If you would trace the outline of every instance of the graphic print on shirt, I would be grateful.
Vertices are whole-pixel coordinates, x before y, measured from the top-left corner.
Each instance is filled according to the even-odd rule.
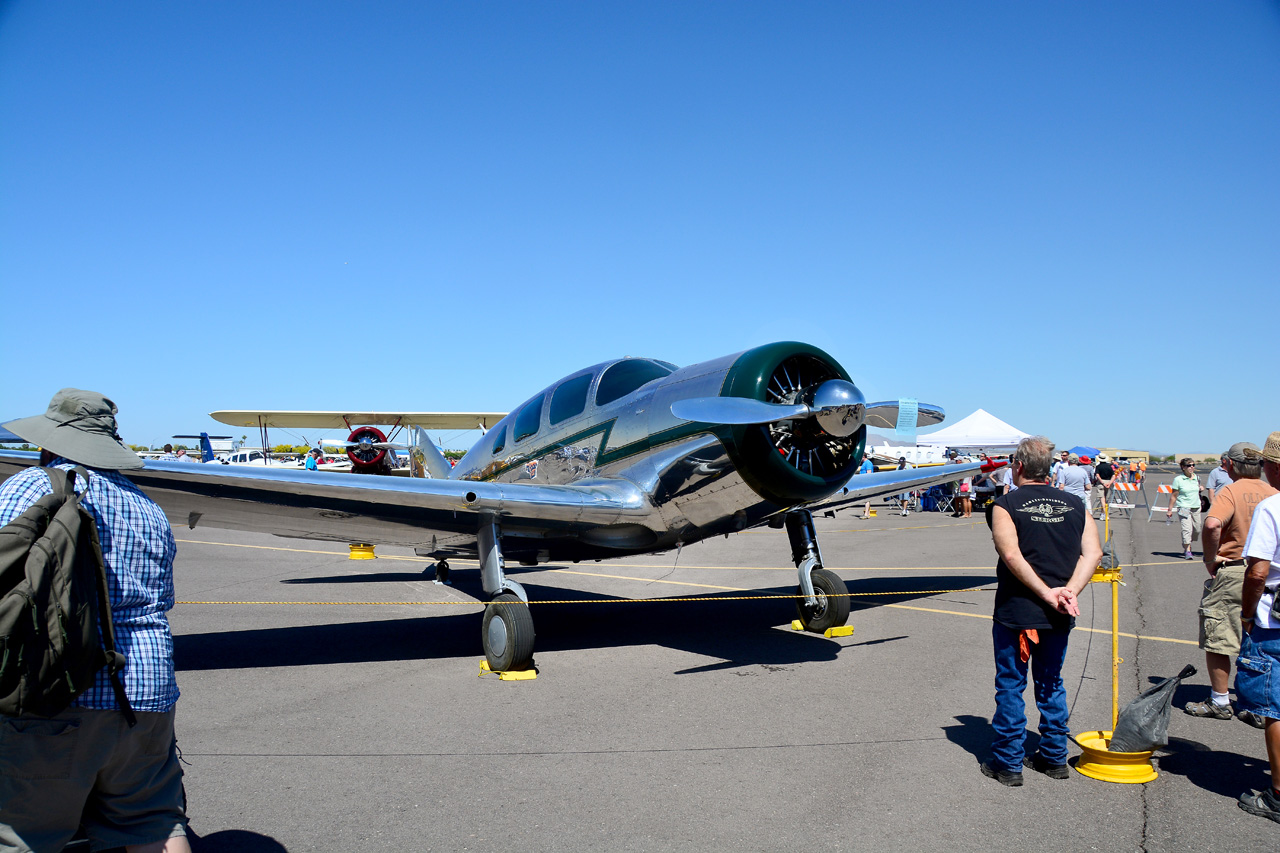
[[[1068,504],[1054,499],[1045,499],[1040,502],[1028,504],[1017,508],[1016,511],[1030,515],[1030,521],[1042,523],[1058,523],[1064,520],[1064,514],[1072,511],[1072,507]]]

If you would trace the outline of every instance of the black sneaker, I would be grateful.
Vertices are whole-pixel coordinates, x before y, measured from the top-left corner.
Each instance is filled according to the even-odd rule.
[[[1054,764],[1049,762],[1038,753],[1031,757],[1024,758],[1023,765],[1035,771],[1054,779],[1068,779],[1070,775],[1067,764]]]
[[[1012,772],[994,769],[986,761],[980,764],[980,771],[986,776],[994,779],[1003,785],[1010,787],[1018,787],[1023,785],[1023,774],[1020,772]]]
[[[1248,794],[1244,794],[1240,796],[1238,804],[1240,808],[1251,814],[1265,817],[1280,824],[1280,798],[1275,797],[1273,790],[1269,787],[1262,792],[1252,791]]]

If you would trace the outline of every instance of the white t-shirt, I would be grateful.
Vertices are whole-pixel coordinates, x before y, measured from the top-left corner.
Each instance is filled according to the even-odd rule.
[[[1244,551],[1245,558],[1258,558],[1268,560],[1272,563],[1265,583],[1268,590],[1274,590],[1280,583],[1280,495],[1275,495],[1262,501],[1257,507],[1254,513]],[[1274,597],[1273,592],[1264,592],[1255,613],[1255,625],[1269,629],[1280,628],[1280,622],[1272,618],[1270,613]]]

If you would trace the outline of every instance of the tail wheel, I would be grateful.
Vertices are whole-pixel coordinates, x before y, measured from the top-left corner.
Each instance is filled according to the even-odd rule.
[[[535,636],[533,621],[527,604],[513,593],[502,593],[494,598],[485,609],[482,625],[482,643],[491,670],[498,672],[528,669],[532,663]]]
[[[851,464],[856,445],[858,433],[845,437],[832,436],[822,429],[814,417],[795,420],[784,420],[767,425],[770,441],[787,463],[802,473],[818,477],[827,477],[845,469]],[[829,379],[842,377],[822,360],[810,355],[795,355],[786,359],[773,371],[767,386],[768,403],[793,404],[801,400],[804,394]]]
[[[850,600],[847,587],[843,580],[833,572],[823,569],[817,569],[810,573],[817,602],[812,606],[802,598],[797,601],[798,618],[806,630],[816,633],[822,633],[831,628],[843,626],[847,623],[850,612]],[[803,591],[798,588],[799,594],[803,595]]]
[[[366,426],[353,430],[347,441],[355,443],[347,449],[347,454],[353,465],[357,468],[371,468],[377,466],[385,459],[387,452],[385,448],[374,447],[374,443],[385,443],[387,439],[384,433],[374,427]]]

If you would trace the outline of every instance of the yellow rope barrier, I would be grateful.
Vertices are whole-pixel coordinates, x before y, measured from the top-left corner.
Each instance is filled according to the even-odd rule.
[[[404,606],[435,605],[470,606],[484,603],[476,601],[332,601],[212,601],[182,600],[174,603],[182,605],[303,605],[326,606]],[[805,598],[802,594],[741,596],[722,596],[638,599],[615,598],[544,600],[531,600],[530,605],[558,604],[643,603],[653,603],[772,600],[792,600]],[[831,598],[846,597],[904,595],[932,595],[975,591],[994,592],[993,588],[976,587],[961,589],[848,593],[827,595]]]

